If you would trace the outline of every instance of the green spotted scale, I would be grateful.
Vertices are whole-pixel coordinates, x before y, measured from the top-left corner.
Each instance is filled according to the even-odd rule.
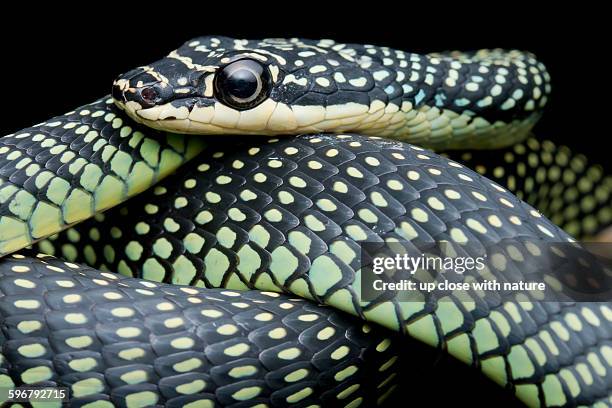
[[[468,254],[521,237],[511,253],[500,254],[503,269],[522,271],[541,262],[528,240],[565,244],[573,238],[509,191],[459,163],[412,144],[380,138],[392,138],[440,150],[504,147],[524,140],[543,109],[551,86],[544,66],[528,54],[510,50],[418,55],[381,47],[295,39],[251,41],[204,36],[191,41],[158,62],[132,70],[115,81],[111,96],[0,140],[0,244],[4,255],[36,242],[40,251],[64,257],[66,261],[23,253],[1,261],[0,309],[3,319],[2,384],[68,385],[73,406],[253,406],[312,405],[368,406],[384,402],[420,349],[407,336],[476,368],[529,406],[611,405],[612,378],[612,310],[609,303],[541,302],[529,297],[497,302],[475,298],[468,302],[453,298],[404,303],[389,295],[365,302],[360,293],[360,242],[398,240],[422,247],[431,241],[449,241]],[[603,209],[594,224],[605,224],[609,184],[600,175],[590,182],[602,189],[591,198]],[[127,276],[121,277],[76,265],[75,261]],[[361,319],[386,327],[397,334],[357,322]],[[153,187],[113,210],[101,213],[148,188]],[[568,213],[560,222],[572,222],[579,214]],[[294,135],[264,141],[258,136]],[[592,221],[583,227],[586,234],[595,231]],[[55,236],[60,231],[91,217],[88,221]],[[381,382],[371,382],[373,372],[378,372]],[[592,189],[578,190],[576,200]],[[579,208],[590,214],[592,203]]]

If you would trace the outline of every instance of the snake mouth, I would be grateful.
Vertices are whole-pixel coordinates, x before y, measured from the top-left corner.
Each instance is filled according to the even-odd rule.
[[[192,98],[174,101],[151,107],[146,107],[132,100],[123,101],[115,99],[116,105],[135,121],[158,130],[200,135],[232,134],[249,135],[264,135],[271,136],[309,132],[319,132],[329,128],[330,123],[327,123],[325,109],[321,107],[297,106],[291,106],[275,101],[270,98],[254,108],[246,111],[239,111],[231,108],[215,100]]]
[[[125,111],[130,118],[139,123],[158,130],[198,135],[234,134],[239,135],[257,135],[274,136],[313,132],[349,132],[375,125],[381,120],[380,126],[387,123],[393,115],[397,116],[396,121],[403,121],[405,113],[398,110],[390,114],[385,111],[386,106],[381,103],[365,105],[352,102],[344,104],[327,106],[309,105],[291,105],[269,98],[255,107],[248,110],[236,110],[212,98],[188,97],[149,107],[144,106],[134,100],[122,101],[115,98],[115,102],[119,108]]]
[[[176,102],[150,107],[145,107],[133,101],[122,102],[115,99],[115,104],[136,122],[158,130],[197,135],[216,135],[225,134],[274,136],[298,132],[319,132],[323,128],[314,124],[301,126],[297,124],[294,112],[288,107],[270,100],[263,103],[251,111],[241,112],[234,110],[218,102],[205,106],[201,106],[196,103],[184,104],[177,106]],[[281,110],[284,114],[280,115]]]

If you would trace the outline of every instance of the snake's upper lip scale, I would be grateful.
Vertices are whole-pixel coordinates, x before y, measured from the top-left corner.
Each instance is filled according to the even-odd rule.
[[[178,105],[179,106],[173,106],[172,101],[163,104],[152,106],[146,106],[136,101],[130,100],[123,102],[120,99],[118,106],[129,114],[134,115],[146,120],[161,121],[165,120],[186,119],[191,113],[198,102],[197,98],[182,99]]]

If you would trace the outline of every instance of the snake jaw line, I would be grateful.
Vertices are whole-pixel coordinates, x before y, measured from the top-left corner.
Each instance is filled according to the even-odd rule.
[[[224,134],[273,136],[319,132],[361,132],[373,136],[388,137],[408,142],[417,142],[422,145],[437,150],[463,148],[467,145],[487,149],[503,147],[525,139],[540,116],[538,111],[521,120],[517,120],[507,123],[501,121],[490,123],[485,118],[472,118],[467,115],[459,115],[454,112],[425,106],[415,110],[410,102],[405,102],[400,106],[390,103],[386,105],[377,100],[365,106],[354,102],[324,107],[295,105],[291,106],[268,99],[254,109],[239,112],[218,102],[208,106],[200,106],[196,103],[181,107],[177,101],[144,109],[138,102],[117,103],[132,119],[153,129],[196,135],[220,135]]]

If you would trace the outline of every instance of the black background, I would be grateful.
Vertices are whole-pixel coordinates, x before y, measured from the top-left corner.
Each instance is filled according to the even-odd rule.
[[[602,21],[609,13],[586,4],[565,8],[556,7],[536,10],[533,4],[506,2],[497,10],[490,2],[480,5],[458,2],[448,5],[438,2],[428,2],[421,10],[408,3],[403,6],[389,2],[336,4],[339,12],[331,13],[332,2],[323,4],[289,1],[275,5],[268,3],[253,3],[249,8],[234,2],[204,2],[195,8],[193,2],[175,1],[157,5],[152,2],[139,2],[137,8],[128,9],[124,5],[114,5],[112,10],[102,11],[92,6],[77,15],[73,12],[32,14],[34,5],[27,5],[23,11],[3,12],[0,23],[1,54],[0,73],[0,131],[6,134],[73,109],[109,92],[111,82],[118,74],[160,58],[193,36],[213,34],[247,38],[296,36],[314,38],[331,38],[343,42],[371,43],[416,52],[426,52],[452,49],[515,48],[532,51],[546,64],[552,77],[553,93],[543,119],[535,128],[536,135],[568,145],[611,170],[609,141],[611,116],[610,103],[609,22]],[[426,386],[409,384],[398,395],[397,404],[427,400],[427,405],[446,400],[461,404],[481,400],[476,405],[488,406],[493,400],[498,407],[507,404],[490,384],[475,379],[462,369],[448,369],[442,376],[423,373]]]

